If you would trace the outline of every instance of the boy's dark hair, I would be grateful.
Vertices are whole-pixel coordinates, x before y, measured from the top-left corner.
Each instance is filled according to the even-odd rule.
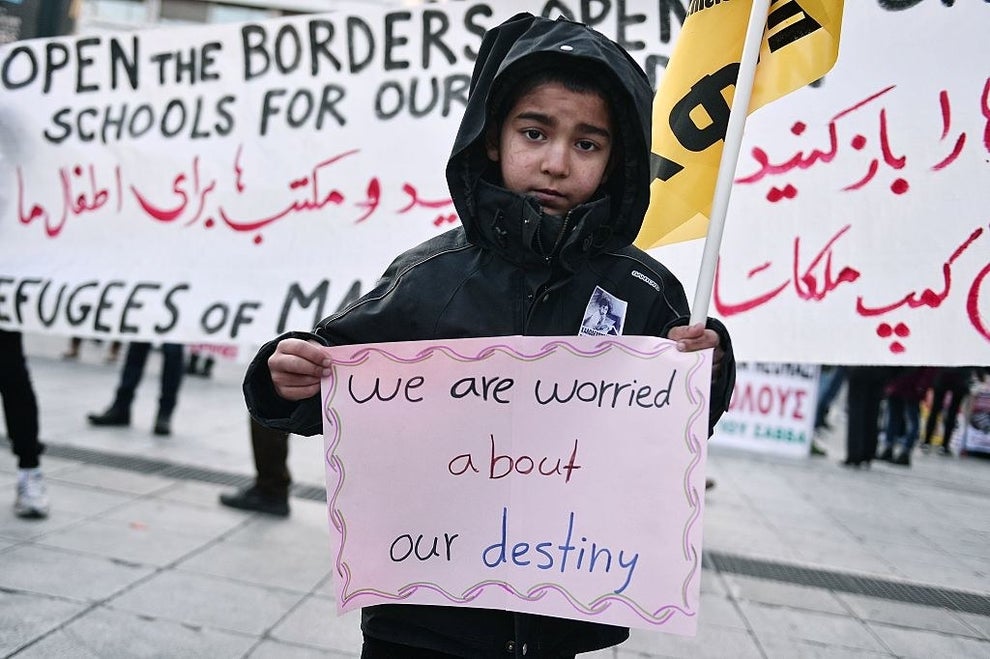
[[[610,121],[609,129],[612,134],[612,146],[609,162],[609,171],[621,160],[622,148],[621,130],[613,101],[618,97],[605,81],[611,81],[611,75],[603,75],[596,63],[584,60],[579,62],[572,57],[560,56],[550,53],[540,53],[515,63],[500,76],[498,85],[491,90],[488,100],[488,128],[497,136],[508,113],[519,99],[543,84],[556,83],[573,92],[594,94],[602,98],[608,109]]]
[[[489,117],[500,125],[509,111],[518,100],[539,86],[548,83],[558,83],[570,91],[581,93],[593,93],[605,100],[614,123],[615,114],[612,101],[601,77],[585,69],[578,68],[573,61],[549,62],[537,68],[526,66],[525,60],[506,71],[497,88],[493,89],[489,102]],[[544,62],[549,56],[543,55]]]

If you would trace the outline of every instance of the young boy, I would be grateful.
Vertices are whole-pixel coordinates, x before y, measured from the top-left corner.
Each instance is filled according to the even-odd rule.
[[[250,413],[265,425],[300,434],[321,433],[320,377],[329,374],[330,360],[320,352],[320,344],[331,345],[505,335],[577,335],[599,301],[606,298],[622,334],[664,336],[676,341],[680,350],[715,348],[715,373],[711,397],[711,424],[727,407],[735,370],[728,334],[718,321],[687,327],[688,305],[681,285],[668,270],[633,245],[649,201],[652,91],[644,73],[619,46],[581,24],[520,14],[486,33],[473,74],[471,92],[446,172],[448,185],[462,225],[398,256],[372,291],[345,309],[321,322],[313,333],[291,332],[265,345],[246,372],[245,393]],[[620,643],[629,636],[626,628],[496,610],[431,606],[381,605],[363,609],[364,657],[566,657]]]

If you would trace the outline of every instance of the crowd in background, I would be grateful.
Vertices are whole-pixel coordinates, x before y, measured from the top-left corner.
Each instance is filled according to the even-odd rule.
[[[974,366],[942,367],[920,367],[856,366],[837,365],[822,370],[815,419],[815,431],[829,429],[828,416],[841,388],[846,385],[847,424],[846,431],[846,457],[841,464],[852,468],[869,467],[873,460],[881,460],[899,466],[910,467],[912,453],[916,447],[925,452],[933,450],[945,457],[953,456],[953,443],[963,405],[972,390],[990,378],[990,367]],[[822,450],[813,443],[811,452],[820,454]]]

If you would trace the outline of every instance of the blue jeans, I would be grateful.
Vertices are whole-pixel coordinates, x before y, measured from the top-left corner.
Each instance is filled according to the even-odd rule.
[[[920,414],[918,402],[898,397],[888,397],[887,402],[886,440],[889,446],[900,445],[904,451],[911,451],[919,436]]]
[[[816,408],[816,412],[814,428],[816,429],[824,427],[830,407],[846,378],[846,366],[835,366],[821,377]]]

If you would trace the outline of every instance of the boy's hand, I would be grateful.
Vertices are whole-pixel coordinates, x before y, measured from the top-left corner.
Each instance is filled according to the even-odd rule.
[[[268,360],[268,366],[275,389],[280,397],[293,401],[303,400],[319,393],[321,378],[330,375],[331,359],[322,352],[322,346],[316,341],[288,338],[279,342],[275,351]]]
[[[720,344],[720,338],[717,332],[706,328],[702,322],[694,325],[673,327],[669,332],[667,338],[677,342],[677,350],[684,352],[696,351],[714,347],[713,362],[713,374],[717,375],[720,369],[721,363],[725,353]]]

